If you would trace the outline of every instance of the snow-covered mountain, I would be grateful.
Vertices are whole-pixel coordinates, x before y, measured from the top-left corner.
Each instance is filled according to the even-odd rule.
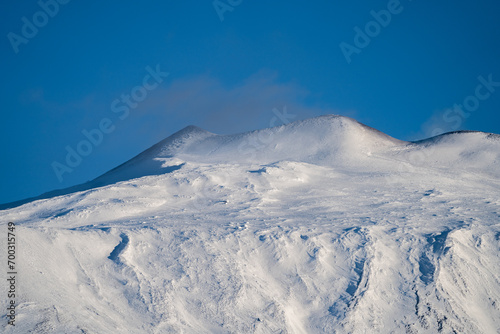
[[[6,326],[6,332],[114,333],[500,333],[500,135],[477,132],[454,132],[416,142],[400,141],[347,117],[329,115],[237,135],[216,135],[196,127],[187,127],[105,174],[86,184],[41,196],[39,200],[7,205],[0,214],[2,226],[11,220],[17,224],[19,273],[16,327]]]

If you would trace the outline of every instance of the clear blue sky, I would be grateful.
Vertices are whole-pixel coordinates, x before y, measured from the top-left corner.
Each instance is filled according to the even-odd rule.
[[[268,1],[230,0],[212,1],[44,1],[1,2],[1,99],[3,104],[1,127],[0,204],[88,181],[125,161],[162,139],[192,123],[215,133],[233,133],[267,127],[273,122],[275,108],[282,113],[284,107],[298,119],[329,113],[345,114],[400,139],[419,139],[435,133],[463,129],[500,133],[500,86],[500,50],[500,4],[496,1],[426,1],[422,0],[380,1]],[[65,161],[68,147],[76,151],[80,142],[87,140],[83,131],[94,135],[91,147],[80,143],[79,151],[88,154],[79,160],[73,157],[71,168]],[[69,169],[54,171],[54,161]],[[467,105],[467,109],[453,109],[454,104]]]

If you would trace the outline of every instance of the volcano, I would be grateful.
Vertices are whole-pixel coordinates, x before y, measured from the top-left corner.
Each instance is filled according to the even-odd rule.
[[[254,333],[499,333],[500,325],[500,135],[469,131],[453,132],[415,142],[398,140],[346,116],[328,115],[235,135],[217,135],[192,125],[185,128],[90,182],[22,201],[2,205],[0,224],[15,223],[17,239],[17,269],[16,326],[4,326],[6,333],[52,332],[71,333]]]

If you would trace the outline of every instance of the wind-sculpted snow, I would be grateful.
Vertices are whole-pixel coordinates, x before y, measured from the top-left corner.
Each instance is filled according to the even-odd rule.
[[[494,333],[500,332],[500,212],[499,141],[496,135],[480,133],[453,133],[414,143],[399,141],[348,118],[329,116],[239,135],[219,136],[194,127],[182,130],[101,177],[89,189],[33,202],[0,212],[1,222],[16,221],[19,248],[19,301],[15,330],[7,327],[12,333],[309,333]]]

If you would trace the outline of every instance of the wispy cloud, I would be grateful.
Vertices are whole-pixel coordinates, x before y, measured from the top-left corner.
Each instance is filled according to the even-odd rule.
[[[156,92],[154,97],[145,101],[139,112],[148,114],[156,119],[160,123],[175,119],[199,126],[218,133],[232,133],[251,130],[268,126],[270,118],[274,116],[272,112],[273,108],[280,108],[285,105],[291,113],[298,115],[297,119],[305,118],[327,113],[333,113],[335,111],[308,105],[304,102],[310,94],[307,90],[294,83],[285,83],[279,82],[276,73],[263,70],[253,75],[239,84],[230,87],[225,85],[215,78],[207,75],[190,78],[173,79],[171,83],[165,88]]]
[[[448,112],[448,108],[443,110],[436,110],[421,126],[421,130],[417,133],[412,135],[409,139],[414,140],[418,140],[427,138],[431,137],[448,132],[453,131],[460,129],[461,122],[457,127],[456,122],[450,122],[446,116]]]
[[[442,110],[437,110],[421,127],[421,135],[428,137],[435,136],[443,133],[462,129],[464,128],[464,124],[469,117],[478,113],[481,106],[484,101],[489,99],[496,92],[496,87],[500,87],[500,82],[494,81],[492,73],[486,76],[480,75],[477,78],[478,82],[474,90],[459,103],[454,103],[452,107]]]

